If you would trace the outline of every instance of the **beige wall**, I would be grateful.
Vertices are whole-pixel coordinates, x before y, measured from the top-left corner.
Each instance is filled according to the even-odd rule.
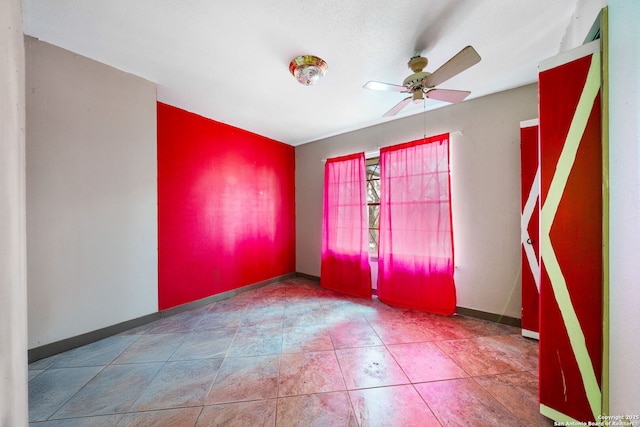
[[[26,426],[28,422],[27,402],[27,316],[25,202],[25,115],[24,78],[25,74],[21,6],[21,0],[2,0],[0,4],[0,426]]]
[[[425,118],[427,136],[451,132],[451,164],[452,202],[458,306],[519,318],[521,313],[520,238],[520,171],[519,122],[537,117],[537,84],[519,88],[449,106],[429,112],[392,121],[379,125],[296,147],[296,195],[297,271],[318,276],[320,272],[322,197],[324,159],[355,152],[375,150],[381,147],[417,139],[423,136]]]
[[[28,308],[29,349],[132,319],[157,311],[157,238],[156,89],[155,84],[32,38],[26,38],[26,59],[27,147],[26,151]]]

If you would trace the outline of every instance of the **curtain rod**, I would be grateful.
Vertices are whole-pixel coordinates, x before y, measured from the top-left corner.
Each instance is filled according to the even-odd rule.
[[[375,156],[379,155],[379,150],[382,148],[388,147],[386,146],[382,147],[378,146],[376,150],[373,150],[365,152],[365,158],[375,157]],[[458,130],[450,132],[448,133],[451,135],[461,135],[465,134],[463,129],[458,129]],[[324,158],[320,161],[325,164],[327,160],[328,159]]]

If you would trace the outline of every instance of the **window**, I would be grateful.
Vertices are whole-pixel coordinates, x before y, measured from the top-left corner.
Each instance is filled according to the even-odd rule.
[[[379,152],[360,153],[329,159],[325,162],[325,183],[324,187],[321,274],[320,286],[355,296],[371,297],[371,261],[377,264],[377,293],[379,300],[391,305],[447,315],[454,314],[456,309],[456,294],[453,276],[453,245],[451,225],[449,174],[449,134],[444,134],[382,148]]]
[[[380,207],[380,157],[374,157],[366,160],[367,201],[368,210],[369,232],[369,251],[373,256],[378,254],[379,217]]]

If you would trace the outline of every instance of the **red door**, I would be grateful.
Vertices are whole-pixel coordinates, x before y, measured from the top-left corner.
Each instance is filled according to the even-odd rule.
[[[541,257],[539,381],[541,413],[557,421],[598,421],[602,404],[602,334],[603,330],[602,309],[602,182],[600,45],[598,40],[540,64],[539,82],[540,165],[541,169],[541,216],[540,245]]]
[[[521,150],[521,223],[522,267],[522,335],[537,339],[539,328],[539,295],[540,277],[539,254],[539,203],[540,185],[538,147],[538,119],[520,122]]]

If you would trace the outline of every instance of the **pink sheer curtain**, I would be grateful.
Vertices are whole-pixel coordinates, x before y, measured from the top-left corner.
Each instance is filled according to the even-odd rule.
[[[366,181],[364,152],[338,158],[328,159],[325,165],[322,241],[322,252],[320,285],[324,287],[357,297],[371,298],[371,279],[368,249],[368,228],[366,204]]]
[[[454,314],[456,309],[456,294],[453,276],[453,245],[451,221],[449,171],[449,135],[445,134],[391,147],[381,149],[380,163],[381,167],[381,190],[378,271],[377,293],[380,300],[391,305],[448,315]]]

